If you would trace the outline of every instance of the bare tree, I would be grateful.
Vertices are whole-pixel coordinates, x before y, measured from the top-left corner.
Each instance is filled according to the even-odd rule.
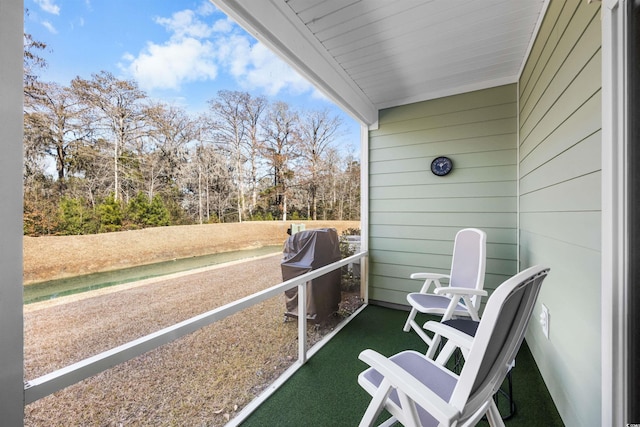
[[[310,202],[311,218],[317,221],[317,195],[320,176],[327,173],[325,166],[327,163],[324,159],[327,150],[335,140],[341,134],[342,121],[339,116],[332,116],[327,109],[318,111],[312,111],[305,113],[300,123],[300,132],[301,140],[300,151],[304,161],[303,170],[306,175],[306,181],[305,185],[308,189]]]
[[[39,82],[34,71],[40,62],[37,56],[25,54],[25,79],[29,79],[29,88],[25,85],[24,135],[25,157],[25,231],[34,235],[69,231],[69,222],[59,219],[61,211],[67,219],[78,213],[89,219],[88,228],[73,228],[88,231],[102,229],[102,206],[139,197],[143,191],[150,201],[159,200],[170,210],[173,223],[224,221],[243,221],[250,217],[260,218],[260,212],[286,220],[288,214],[307,210],[306,216],[315,219],[357,218],[359,211],[359,166],[356,160],[343,157],[333,144],[340,132],[341,121],[326,111],[309,112],[302,117],[285,102],[270,103],[264,98],[241,92],[222,91],[211,103],[207,116],[192,118],[183,109],[158,102],[152,104],[133,81],[120,80],[107,72],[96,73],[88,80],[78,77],[68,86]],[[127,211],[122,211],[124,222],[105,225],[125,228],[147,223],[127,218]],[[34,44],[31,49],[43,49],[45,45]]]
[[[44,83],[36,82],[33,87],[37,87],[38,96],[32,99],[24,115],[25,129],[24,139],[25,143],[25,153],[36,151],[46,154],[54,160],[59,188],[62,190],[67,172],[70,166],[70,159],[73,154],[72,150],[77,147],[82,140],[86,138],[90,130],[81,125],[80,108],[76,98],[70,90],[55,83]]]
[[[318,198],[320,199],[322,207],[321,211],[323,220],[332,219],[336,219],[340,216],[337,210],[338,204],[337,202],[340,196],[341,189],[339,185],[342,175],[342,163],[339,151],[333,147],[327,148],[321,161],[322,165],[321,169],[322,173],[319,175],[317,188],[318,190]]]
[[[145,179],[148,197],[151,201],[155,193],[163,188],[167,190],[176,185],[176,177],[186,161],[187,153],[187,144],[194,140],[198,133],[197,122],[190,118],[183,109],[161,103],[155,103],[148,106],[144,111],[148,130],[140,140],[138,147],[141,165],[141,171]]]
[[[75,149],[69,165],[69,170],[74,179],[70,180],[68,185],[65,191],[65,195],[69,197],[76,197],[85,196],[94,209],[97,204],[97,199],[105,198],[109,195],[112,183],[111,174],[109,148],[109,143],[100,137],[96,139],[92,139],[87,143],[79,144],[77,148]]]
[[[263,97],[247,97],[245,108],[246,118],[246,156],[249,162],[248,177],[249,189],[251,196],[248,208],[250,217],[254,215],[253,214],[258,202],[258,187],[260,176],[260,154],[261,140],[259,139],[260,123],[264,112],[268,105],[267,99]]]
[[[293,163],[298,157],[299,136],[297,128],[299,121],[298,114],[290,109],[288,104],[281,102],[273,103],[263,123],[265,136],[262,146],[262,154],[272,170],[273,184],[271,191],[274,197],[275,204],[281,212],[282,220],[286,222],[287,214],[287,206],[288,186],[294,175]]]
[[[225,214],[230,206],[232,181],[224,155],[212,145],[198,141],[189,156],[190,160],[185,167],[181,186],[183,194],[183,207],[201,224],[216,219],[221,222],[225,222]]]
[[[47,67],[47,62],[36,52],[46,49],[45,43],[34,40],[31,34],[24,33],[23,72],[23,86],[25,114],[32,111],[35,100],[39,99],[40,91],[38,83],[38,76],[37,71]],[[44,167],[43,160],[45,156],[43,145],[43,141],[46,137],[39,136],[39,132],[47,129],[40,117],[25,117],[24,122],[24,131],[25,137],[24,150],[25,158],[23,162],[25,185],[34,177],[39,176],[44,176]],[[25,14],[28,14],[28,10],[25,10]]]
[[[218,139],[228,152],[233,166],[233,178],[237,193],[237,201],[238,221],[242,223],[245,209],[245,198],[244,167],[247,159],[243,151],[247,121],[247,114],[246,109],[250,95],[245,92],[223,90],[218,92],[216,100],[209,101],[210,111],[213,116],[214,125],[219,135]]]
[[[91,80],[87,80],[77,77],[70,83],[72,88],[81,101],[92,107],[96,113],[95,118],[106,140],[112,142],[113,156],[113,186],[114,198],[117,202],[121,197],[121,175],[120,167],[123,160],[122,156],[133,140],[144,126],[141,101],[146,98],[146,94],[140,89],[134,81],[119,80],[111,73],[103,71],[97,74],[93,74]]]
[[[344,184],[341,192],[342,196],[342,205],[341,214],[338,219],[343,220],[354,220],[360,218],[360,208],[361,204],[360,195],[361,195],[360,190],[361,169],[359,160],[352,155],[348,155],[345,160],[346,162],[346,168],[343,175],[344,177]]]
[[[335,179],[330,183],[330,187],[327,187],[330,193],[326,196],[333,212],[332,219],[343,220],[351,220],[359,218],[360,212],[360,163],[351,153],[337,157],[338,161],[335,173]]]
[[[39,89],[36,85],[38,78],[37,70],[46,68],[47,66],[46,60],[39,55],[36,51],[41,51],[46,49],[47,45],[44,43],[33,39],[32,35],[24,32],[23,77],[23,89],[25,97],[25,102],[28,103],[28,99],[35,97],[40,93]]]

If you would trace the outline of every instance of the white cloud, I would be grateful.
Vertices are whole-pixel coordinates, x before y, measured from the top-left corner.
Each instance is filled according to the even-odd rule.
[[[234,27],[234,22],[228,18],[226,19],[220,19],[215,22],[212,27],[215,32],[222,33],[231,33]]]
[[[163,26],[170,34],[169,40],[161,44],[149,42],[144,50],[136,56],[128,54],[122,58],[129,64],[120,66],[135,78],[143,89],[149,90],[156,89],[170,89],[179,90],[182,84],[187,82],[213,80],[218,76],[218,68],[214,59],[215,53],[212,43],[208,39],[216,30],[199,19],[199,14],[192,10],[183,10],[172,14],[170,18],[159,17],[155,18],[155,22]],[[209,13],[209,9],[201,7],[200,10]]]
[[[218,70],[213,58],[212,44],[191,38],[185,38],[178,40],[172,40],[162,45],[149,43],[146,49],[136,57],[129,54],[123,58],[131,63],[124,68],[135,78],[143,89],[179,89],[182,83],[186,82],[204,80],[212,80],[216,78]]]
[[[59,15],[60,11],[60,7],[59,6],[55,4],[54,0],[34,0],[36,4],[38,4],[43,11],[56,15]]]
[[[47,21],[43,21],[42,24],[49,32],[53,34],[57,34],[58,32],[56,28],[51,23]]]
[[[295,71],[261,43],[255,43],[250,49],[247,57],[238,57],[238,51],[234,51],[235,57],[232,73],[240,84],[249,88],[259,88],[265,91],[269,96],[274,96],[283,91],[293,94],[300,94],[311,90],[314,88]]]
[[[213,14],[217,10],[215,6],[208,0],[204,0],[201,4],[197,11],[198,14],[202,16],[208,16]]]
[[[169,18],[165,18],[159,17],[154,20],[158,23],[162,25],[169,31],[173,33],[172,38],[194,37],[199,38],[207,38],[212,34],[213,29],[203,22],[198,19],[196,13],[192,10],[184,10],[175,13]]]
[[[251,91],[256,90],[261,91],[270,96],[275,96],[282,91],[294,94],[299,94],[313,90],[312,86],[296,72],[261,43],[253,41],[248,35],[233,34],[226,37],[219,37],[216,41],[217,57],[221,64],[243,89]]]
[[[170,34],[169,40],[161,44],[149,42],[144,50],[136,56],[127,53],[123,58],[127,64],[120,66],[135,78],[143,89],[180,89],[182,84],[188,82],[214,80],[223,72],[233,78],[241,89],[249,91],[259,91],[273,97],[284,91],[293,94],[300,94],[306,92],[315,92],[313,87],[297,73],[264,46],[243,32],[227,17],[216,19],[210,24],[201,19],[212,14],[217,10],[206,0],[197,10],[183,10],[175,13],[168,17],[155,17],[155,22],[163,26]]]

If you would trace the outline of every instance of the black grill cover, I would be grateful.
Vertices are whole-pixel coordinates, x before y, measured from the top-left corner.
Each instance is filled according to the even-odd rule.
[[[332,228],[326,228],[302,231],[290,236],[285,243],[281,265],[283,280],[285,281],[296,277],[308,272],[340,260],[341,256],[337,231]],[[316,323],[321,322],[337,311],[341,298],[341,268],[307,282],[307,318]],[[298,287],[285,291],[286,311],[285,316],[298,317]]]

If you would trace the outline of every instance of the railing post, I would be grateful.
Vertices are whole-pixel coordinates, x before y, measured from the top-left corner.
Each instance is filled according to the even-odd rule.
[[[307,333],[307,295],[306,297],[307,289],[307,282],[298,285],[298,362],[301,364],[305,364],[307,360],[307,341],[306,337]]]

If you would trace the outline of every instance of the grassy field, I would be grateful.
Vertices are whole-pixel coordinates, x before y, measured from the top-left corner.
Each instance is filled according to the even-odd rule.
[[[248,249],[271,245],[282,245],[288,236],[287,231],[292,222],[270,221],[161,227],[130,231],[99,234],[94,235],[25,237],[23,250],[24,264],[24,280],[25,284],[98,272],[119,269],[158,262],[230,251]],[[328,227],[337,229],[340,235],[346,228],[359,228],[359,221],[295,221],[305,225],[306,229],[324,228]]]

